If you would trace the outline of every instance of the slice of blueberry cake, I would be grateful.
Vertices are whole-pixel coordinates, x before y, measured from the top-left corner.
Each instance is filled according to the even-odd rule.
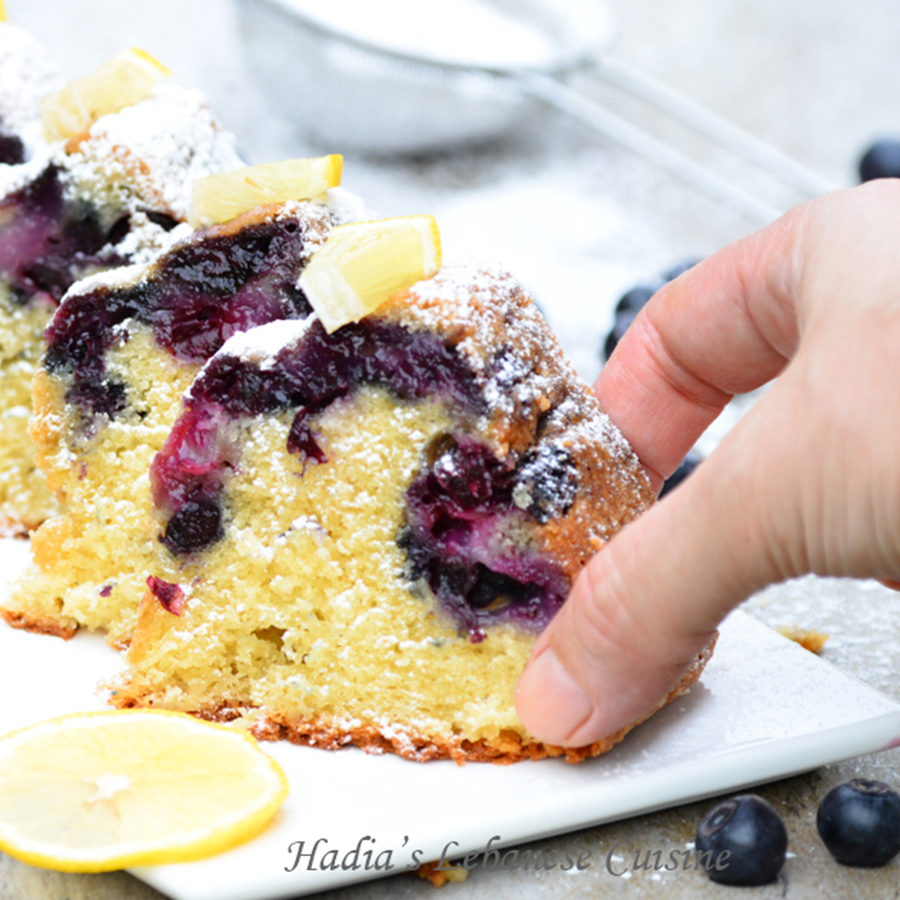
[[[48,519],[32,536],[33,564],[20,579],[2,611],[10,624],[69,637],[78,626],[107,629],[111,644],[127,643],[155,550],[148,479],[149,466],[180,409],[181,397],[201,366],[232,334],[265,322],[307,316],[311,309],[296,284],[299,273],[334,223],[356,212],[355,198],[338,188],[315,200],[277,204],[257,209],[223,225],[211,226],[190,235],[146,265],[118,269],[84,279],[67,292],[47,331],[47,349],[35,378],[33,434],[37,448],[37,461],[51,486],[65,501],[64,511]]]
[[[39,153],[47,153],[40,118],[40,102],[47,93],[60,87],[62,80],[46,52],[30,34],[5,22],[0,22],[0,185],[14,175],[16,168]],[[26,459],[31,454],[25,431],[29,406],[28,377],[20,379],[16,370],[29,367],[31,359],[16,359],[25,348],[21,346],[22,335],[7,333],[0,340],[0,535],[5,531],[18,532],[24,529],[19,511],[35,507],[37,515],[29,520],[33,524],[52,507],[52,501],[32,463]],[[13,371],[7,372],[6,361],[15,360],[12,364]],[[0,304],[0,318],[5,317],[5,304]],[[7,291],[0,283],[0,297]]]
[[[208,362],[185,396],[184,408],[150,469],[160,558],[146,573],[148,588],[113,701],[118,706],[160,706],[216,719],[241,719],[259,734],[332,749],[349,743],[418,760],[446,758],[507,762],[564,753],[573,761],[608,750],[625,732],[574,752],[541,745],[524,731],[515,714],[512,689],[538,634],[562,604],[579,569],[609,538],[653,501],[650,486],[634,454],[571,368],[536,307],[509,274],[489,267],[450,266],[388,300],[371,315],[327,333],[319,318],[271,323],[233,338]],[[678,689],[682,691],[697,677],[704,660],[700,659]]]
[[[78,278],[125,263],[144,261],[169,244],[189,226],[177,226],[189,217],[191,181],[208,173],[241,166],[230,136],[221,130],[198,92],[160,84],[145,100],[98,119],[82,135],[38,148],[32,158],[19,165],[0,166],[0,523],[9,533],[33,528],[58,508],[35,465],[27,428],[33,372],[44,347],[42,335],[63,294]]]

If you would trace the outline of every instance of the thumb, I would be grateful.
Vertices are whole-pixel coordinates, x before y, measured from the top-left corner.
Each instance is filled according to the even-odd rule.
[[[761,545],[752,513],[758,492],[754,490],[752,461],[744,444],[737,442],[719,447],[683,484],[618,534],[582,570],[566,603],[539,639],[516,690],[516,707],[524,727],[545,744],[580,747],[623,732],[644,719],[696,678],[698,658],[715,638],[716,626],[731,608],[761,586],[775,580],[767,553],[752,551]]]

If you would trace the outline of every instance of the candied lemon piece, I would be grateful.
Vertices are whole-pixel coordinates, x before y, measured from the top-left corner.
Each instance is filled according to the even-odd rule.
[[[5,22],[7,18],[6,13],[4,0],[0,0],[0,22]]]
[[[341,184],[343,157],[337,154],[322,157],[294,159],[246,167],[226,172],[212,174],[194,181],[190,222],[194,228],[226,222],[251,209],[266,204],[313,198]]]
[[[357,321],[373,311],[390,296],[434,275],[441,266],[441,247],[439,231],[434,216],[419,215],[343,225],[333,229],[323,247],[318,251],[304,270],[299,285],[329,333],[345,324]]]
[[[287,779],[277,763],[259,749],[254,739],[244,732],[197,720],[185,714],[158,710],[124,710],[63,716],[12,733],[0,739],[0,850],[33,865],[73,872],[95,872],[196,859],[228,849],[259,834],[287,796]]]
[[[147,98],[155,85],[171,75],[170,71],[150,54],[138,48],[132,48],[117,54],[104,64],[86,75],[74,80],[64,87],[48,95],[41,104],[41,115],[45,137],[49,140],[64,140],[83,134],[101,116],[116,112]]]

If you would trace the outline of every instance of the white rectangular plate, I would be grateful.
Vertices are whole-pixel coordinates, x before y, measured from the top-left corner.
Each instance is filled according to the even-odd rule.
[[[724,623],[717,651],[698,685],[629,736],[610,754],[575,766],[551,759],[505,767],[486,764],[412,763],[391,755],[373,756],[354,749],[330,752],[278,743],[263,745],[289,775],[292,793],[270,828],[257,840],[208,861],[135,870],[133,874],[176,900],[256,900],[295,896],[415,868],[417,863],[483,849],[519,843],[739,789],[891,746],[900,740],[900,705],[841,672],[742,613],[735,613]],[[68,642],[2,627],[0,633],[0,733],[59,714],[105,707],[96,683],[116,671],[119,657],[96,635],[80,634]],[[0,542],[0,564],[6,578],[14,573],[28,548],[25,543]]]

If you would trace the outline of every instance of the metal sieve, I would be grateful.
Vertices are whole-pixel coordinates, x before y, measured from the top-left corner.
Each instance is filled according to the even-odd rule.
[[[712,173],[666,143],[568,85],[567,77],[583,71],[646,103],[767,172],[805,198],[830,191],[836,186],[777,150],[659,82],[607,55],[615,34],[614,16],[602,0],[442,0],[436,6],[421,0],[265,0],[237,0],[242,36],[268,93],[313,141],[321,145],[376,154],[420,154],[490,140],[512,129],[542,103],[555,108],[755,220],[767,223],[783,212]]]

